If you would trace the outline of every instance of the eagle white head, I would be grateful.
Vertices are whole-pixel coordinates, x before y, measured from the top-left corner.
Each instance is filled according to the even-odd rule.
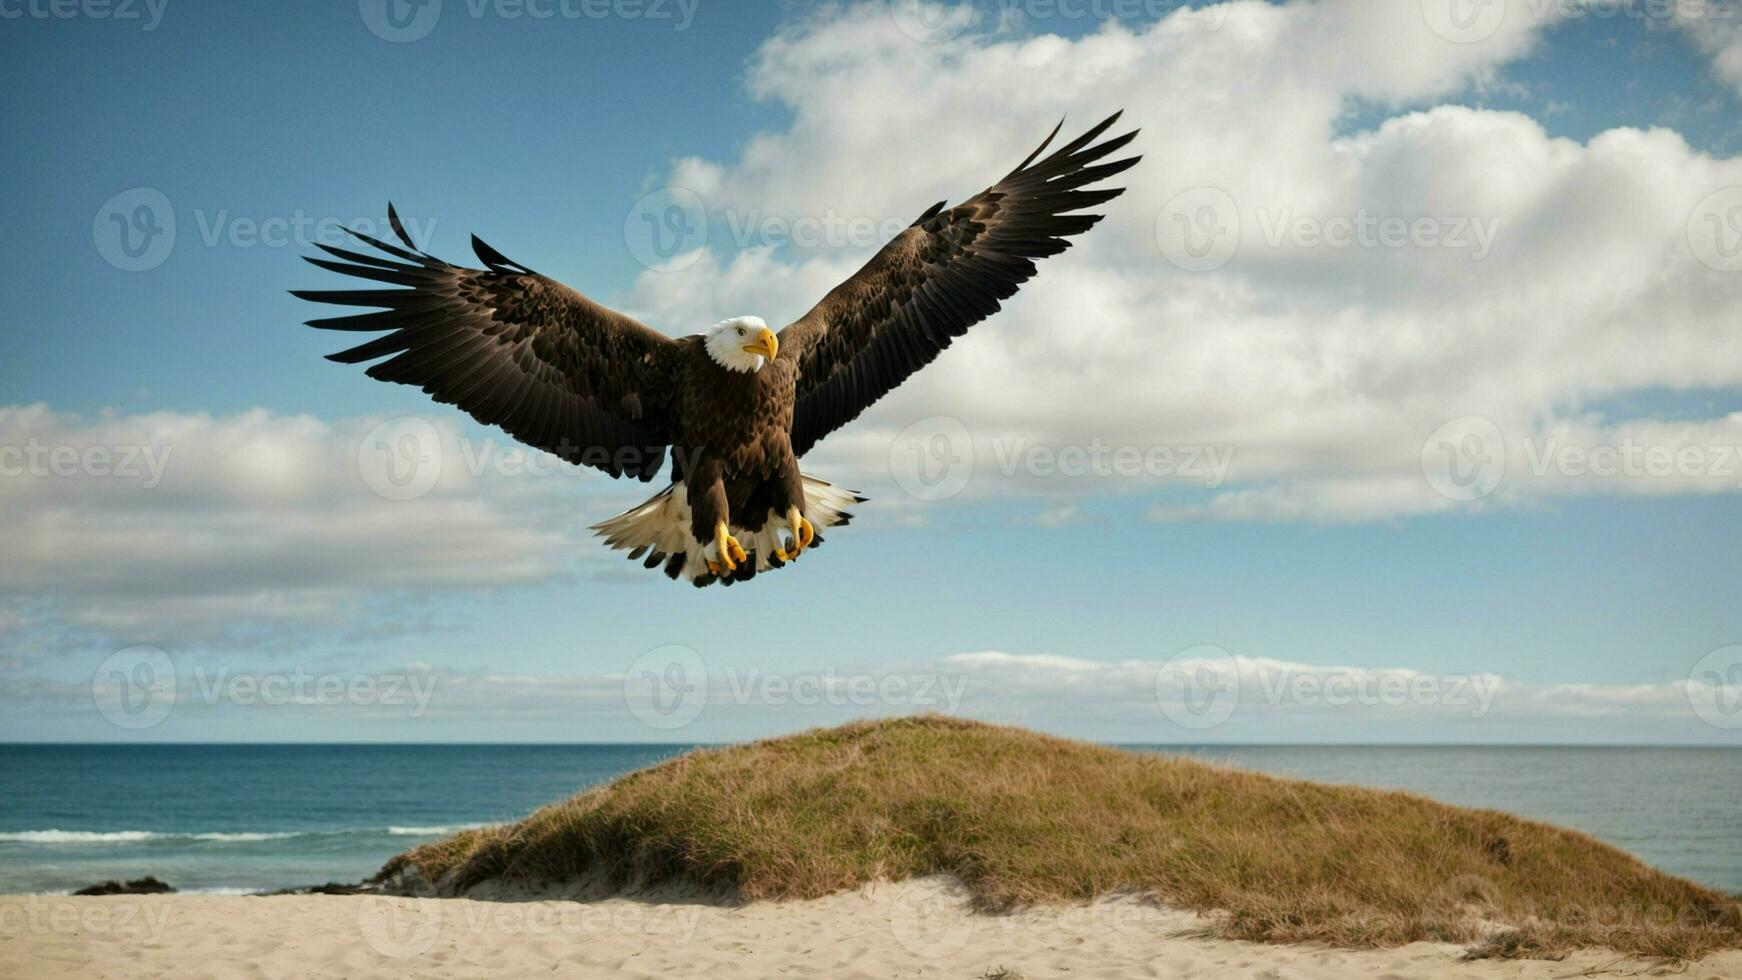
[[[709,330],[705,338],[706,351],[716,363],[729,370],[737,372],[754,372],[760,370],[768,360],[776,356],[779,344],[776,335],[759,316],[737,316],[720,321]]]

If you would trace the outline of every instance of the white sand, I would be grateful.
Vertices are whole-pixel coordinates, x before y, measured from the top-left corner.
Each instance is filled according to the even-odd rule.
[[[1085,907],[994,917],[970,915],[949,880],[933,879],[882,886],[811,901],[728,906],[669,894],[640,899],[500,901],[314,896],[270,897],[169,896],[92,898],[0,896],[0,977],[332,978],[477,977],[693,977],[717,980],[819,976],[834,978],[977,978],[1003,966],[1030,980],[1061,977],[1253,978],[1295,980],[1577,977],[1599,971],[1638,976],[1652,966],[1593,951],[1561,961],[1458,962],[1457,946],[1421,943],[1390,950],[1353,952],[1301,946],[1279,946],[1193,938],[1199,918],[1130,899],[1107,899]],[[1676,972],[1689,979],[1742,978],[1742,953],[1725,953]]]

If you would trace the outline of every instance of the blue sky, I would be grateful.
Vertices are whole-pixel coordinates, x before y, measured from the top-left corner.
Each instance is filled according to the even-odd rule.
[[[449,0],[428,36],[391,44],[366,26],[370,0],[298,10],[170,0],[159,22],[19,17],[0,22],[5,289],[0,441],[127,445],[125,432],[174,449],[163,489],[7,474],[8,532],[27,555],[0,577],[0,739],[707,739],[763,734],[847,716],[937,707],[899,698],[813,709],[714,694],[697,720],[675,731],[639,723],[621,675],[651,649],[695,649],[717,693],[726,672],[968,678],[967,712],[1119,741],[1738,741],[1737,729],[1704,721],[1680,689],[1704,664],[1726,678],[1742,636],[1739,477],[1617,484],[1519,473],[1549,435],[1715,450],[1741,444],[1740,278],[1671,253],[1687,213],[1665,187],[1742,185],[1742,98],[1721,66],[1737,22],[1579,16],[1507,25],[1482,42],[1391,51],[1364,32],[1359,5],[1215,7],[1215,35],[1187,35],[1164,4],[1133,20],[1035,15],[1035,6],[982,4],[964,33],[930,42],[899,36],[884,5],[720,4],[545,20]],[[727,230],[753,206],[781,214],[916,215],[939,196],[966,197],[1014,163],[1062,111],[1083,126],[1150,78],[1181,86],[1180,108],[1132,106],[1146,160],[1098,240],[1049,263],[1019,302],[817,454],[815,471],[873,492],[862,517],[799,567],[739,589],[691,591],[599,554],[583,526],[646,495],[595,476],[536,479],[487,474],[384,509],[355,470],[357,438],[379,419],[416,414],[455,440],[508,444],[449,409],[321,359],[344,341],[300,326],[314,312],[285,291],[334,284],[301,261],[307,240],[254,241],[254,222],[377,221],[391,198],[436,254],[460,261],[474,232],[513,258],[678,334],[738,312],[790,320],[877,244],[739,248]],[[1175,192],[1214,179],[1242,203],[1333,216],[1341,203],[1452,219],[1479,200],[1507,232],[1499,259],[1478,266],[1411,251],[1345,256],[1243,242],[1234,262],[1200,274],[1174,268],[1150,231]],[[914,502],[889,484],[889,433],[937,414],[966,420],[976,439],[1230,446],[1238,463],[1226,487],[1175,480],[1000,479],[983,461],[959,498]],[[1140,680],[1204,644],[1271,671],[1407,671],[1441,678],[1503,676],[1512,705],[1473,719],[1436,703],[1343,709],[1244,696],[1232,722],[1182,727]],[[214,669],[260,676],[439,676],[434,710],[187,701]],[[1494,495],[1448,502],[1425,489],[1418,449],[1440,421],[1492,417],[1508,434],[1508,479]],[[713,229],[694,265],[648,269],[626,230],[643,195],[671,184],[700,191]],[[109,725],[101,663],[138,643],[164,650],[179,679],[175,711],[149,728]],[[135,187],[161,192],[177,223],[174,249],[145,271],[118,269],[101,248],[104,202]],[[1256,51],[1250,89],[1208,69],[1228,43]],[[1502,198],[1540,152],[1562,178]],[[997,671],[951,659],[989,651],[1010,659]],[[1103,373],[1119,359],[1147,365],[1137,378]],[[1299,108],[1263,96],[1267,85],[1302,95]]]

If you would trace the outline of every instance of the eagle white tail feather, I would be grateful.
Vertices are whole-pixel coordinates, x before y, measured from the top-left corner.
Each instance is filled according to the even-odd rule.
[[[639,505],[592,527],[613,549],[630,551],[629,559],[643,559],[646,568],[665,567],[668,573],[694,583],[709,584],[713,579],[706,562],[717,557],[713,540],[697,541],[691,534],[691,513],[685,485],[677,482]],[[801,475],[805,497],[805,514],[817,531],[846,524],[852,516],[845,508],[865,498],[810,475]],[[755,573],[777,567],[772,555],[787,544],[791,534],[785,516],[769,512],[760,530],[753,533],[738,525],[730,526],[731,533],[751,555]]]

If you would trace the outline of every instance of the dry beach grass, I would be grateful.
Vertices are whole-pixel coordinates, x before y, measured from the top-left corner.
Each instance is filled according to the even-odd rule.
[[[1418,796],[1281,779],[1162,755],[1135,753],[962,720],[924,717],[859,723],[732,747],[694,751],[539,810],[521,822],[466,832],[398,856],[382,870],[380,881],[414,873],[452,896],[482,884],[532,886],[589,879],[639,885],[683,884],[745,900],[816,898],[882,881],[950,874],[961,881],[976,908],[991,913],[1133,891],[1205,915],[1205,930],[1221,938],[1323,943],[1348,948],[1392,947],[1419,941],[1470,943],[1472,956],[1542,958],[1589,946],[1679,961],[1742,946],[1742,909],[1736,899],[1661,872],[1585,835],[1500,813],[1450,807]]]

